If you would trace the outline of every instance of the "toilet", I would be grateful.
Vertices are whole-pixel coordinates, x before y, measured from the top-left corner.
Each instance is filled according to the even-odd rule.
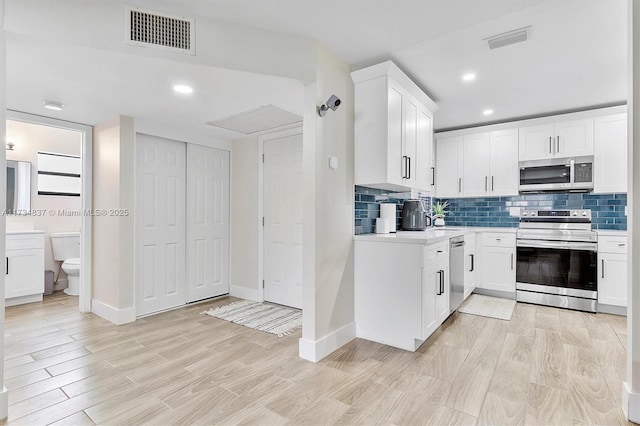
[[[76,296],[79,294],[80,257],[80,232],[64,232],[62,233],[50,233],[53,253],[53,257],[55,261],[62,261],[62,270],[68,275],[68,288],[64,290],[65,294]]]

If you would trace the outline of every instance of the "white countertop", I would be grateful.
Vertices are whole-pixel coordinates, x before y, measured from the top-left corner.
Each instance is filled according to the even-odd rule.
[[[386,234],[363,234],[354,236],[354,241],[392,242],[401,243],[412,243],[419,244],[440,242],[457,236],[479,232],[494,232],[515,233],[518,228],[486,227],[446,227],[440,228],[432,227],[424,231],[400,231],[396,233]]]

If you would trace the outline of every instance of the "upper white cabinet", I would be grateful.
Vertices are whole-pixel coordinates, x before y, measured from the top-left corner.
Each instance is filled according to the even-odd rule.
[[[595,152],[594,157],[594,193],[614,193],[627,192],[627,113],[619,113],[595,118],[594,127],[594,132],[595,136],[594,145]]]
[[[390,61],[353,72],[352,77],[355,84],[355,109],[354,126],[355,148],[355,184],[394,190],[417,189],[423,191],[433,191],[435,180],[433,165],[433,112],[437,107],[400,69]]]
[[[463,136],[439,137],[436,142],[436,171],[437,197],[470,197],[518,195],[518,134],[517,129],[506,130],[468,134]]]
[[[515,128],[510,130],[492,131],[490,138],[490,171],[489,194],[492,196],[506,196],[518,194],[519,175],[518,158],[518,132]]]
[[[463,136],[457,136],[455,137],[444,137],[436,139],[436,164],[435,168],[436,172],[437,191],[436,193],[438,197],[462,197],[462,191],[463,153],[462,154],[463,144]]]
[[[568,157],[594,155],[594,139],[593,134],[594,120],[590,118],[577,120],[559,122],[519,128],[519,161],[537,160],[558,157]]]

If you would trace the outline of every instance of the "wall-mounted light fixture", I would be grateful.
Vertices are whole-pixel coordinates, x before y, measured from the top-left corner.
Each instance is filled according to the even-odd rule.
[[[13,151],[14,149],[15,144],[12,139],[7,139],[6,146],[6,150]]]
[[[340,106],[341,102],[341,101],[337,96],[333,95],[331,95],[327,102],[319,107],[318,108],[318,112],[321,117],[324,117],[327,111],[330,109],[334,111]]]

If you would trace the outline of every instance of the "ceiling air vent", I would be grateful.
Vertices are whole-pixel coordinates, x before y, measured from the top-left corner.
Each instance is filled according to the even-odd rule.
[[[302,122],[302,117],[284,110],[273,105],[267,105],[251,110],[242,112],[238,114],[228,117],[208,122],[205,124],[245,134],[252,134],[269,130],[284,126]]]
[[[495,49],[522,42],[526,41],[530,38],[531,26],[518,29],[492,36],[484,39],[487,42],[490,49]]]
[[[126,32],[125,41],[130,44],[195,55],[195,21],[194,19],[170,15],[158,12],[141,9],[126,7],[125,9],[126,23],[125,28]]]

